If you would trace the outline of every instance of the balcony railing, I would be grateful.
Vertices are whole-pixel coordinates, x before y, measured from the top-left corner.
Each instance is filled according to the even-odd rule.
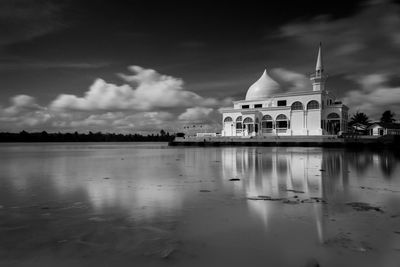
[[[309,75],[311,79],[320,78],[327,78],[328,76],[320,72],[312,72],[314,73],[310,73]]]

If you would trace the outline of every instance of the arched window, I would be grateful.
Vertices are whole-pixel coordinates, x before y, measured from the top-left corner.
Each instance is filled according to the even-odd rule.
[[[291,107],[292,110],[303,110],[303,104],[301,102],[297,101],[293,103]]]
[[[287,118],[284,114],[281,114],[277,116],[276,121],[276,128],[278,131],[279,132],[286,132],[287,128],[288,130],[289,122]]]
[[[318,101],[314,100],[310,100],[312,101],[308,102],[307,106],[307,110],[314,109],[319,109],[319,105]]]
[[[265,133],[271,133],[273,128],[273,120],[271,116],[269,115],[264,115],[262,118],[261,126],[262,128],[262,132]]]
[[[248,117],[244,119],[243,123],[245,124],[249,123],[253,123],[253,119],[249,117]]]
[[[262,117],[262,121],[272,120],[272,117],[269,115],[265,115]]]
[[[242,116],[238,116],[240,117],[237,117],[236,122],[236,129],[242,129],[243,128],[242,125]]]
[[[336,113],[330,113],[327,117],[327,119],[338,119],[341,117]]]
[[[277,121],[280,120],[287,120],[287,119],[286,115],[282,114],[281,114],[279,115],[278,115],[276,119]]]
[[[226,117],[224,120],[225,123],[230,122],[232,122],[233,121],[231,117]]]

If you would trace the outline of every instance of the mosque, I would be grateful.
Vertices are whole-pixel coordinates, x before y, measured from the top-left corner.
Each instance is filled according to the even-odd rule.
[[[222,136],[250,137],[255,136],[309,136],[336,135],[347,131],[348,107],[341,102],[329,91],[325,89],[325,85],[327,77],[324,72],[322,56],[321,44],[319,47],[317,61],[315,71],[309,76],[312,83],[312,90],[300,92],[279,93],[280,85],[269,76],[266,70],[258,80],[252,85],[248,89],[245,100],[235,101],[233,108],[226,108],[221,110],[223,122]]]

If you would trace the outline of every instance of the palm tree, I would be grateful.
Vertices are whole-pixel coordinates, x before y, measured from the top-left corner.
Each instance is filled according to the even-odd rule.
[[[370,122],[370,120],[366,114],[362,112],[358,112],[358,111],[350,118],[349,125],[351,126],[357,123],[363,124],[364,125],[368,125]]]
[[[394,115],[395,117],[395,114],[389,110],[386,110],[382,115],[381,119],[380,120],[381,123],[391,123],[395,122]]]

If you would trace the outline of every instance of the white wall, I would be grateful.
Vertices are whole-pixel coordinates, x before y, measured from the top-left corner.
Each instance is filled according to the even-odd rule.
[[[274,122],[279,114],[284,114],[290,120],[290,127],[286,133],[281,133],[278,135],[321,135],[326,134],[321,125],[321,120],[326,120],[328,115],[333,112],[337,113],[340,117],[342,121],[342,131],[346,131],[347,115],[347,110],[341,104],[335,105],[327,105],[327,102],[335,100],[334,96],[325,91],[317,91],[310,93],[300,93],[297,95],[293,94],[276,96],[266,99],[247,101],[244,100],[235,102],[233,108],[222,110],[223,116],[223,121],[228,115],[233,119],[232,123],[224,124],[222,134],[224,136],[237,136],[236,125],[236,118],[242,116],[243,121],[247,117],[251,117],[255,123],[257,117],[260,123],[258,135],[262,135],[261,128],[261,120],[264,115],[269,115],[273,118]],[[319,103],[320,109],[311,110],[307,110],[307,104],[314,99]],[[297,101],[301,102],[303,106],[303,110],[291,110],[291,105]],[[287,106],[277,107],[277,101],[279,100],[287,100]],[[262,108],[255,109],[253,104],[262,104]],[[242,105],[249,105],[249,109],[241,109]],[[249,134],[246,131],[240,136]],[[277,134],[274,130],[273,135]]]
[[[291,134],[294,135],[306,135],[307,133],[304,127],[305,122],[304,120],[305,112],[302,110],[295,110],[291,112],[290,122]]]
[[[381,126],[379,125],[374,125],[369,129],[372,130],[372,135],[376,136],[380,135],[379,132],[380,129],[385,129]]]
[[[307,113],[306,124],[308,132],[308,135],[322,135],[323,133],[323,131],[321,127],[321,110],[308,110]]]

